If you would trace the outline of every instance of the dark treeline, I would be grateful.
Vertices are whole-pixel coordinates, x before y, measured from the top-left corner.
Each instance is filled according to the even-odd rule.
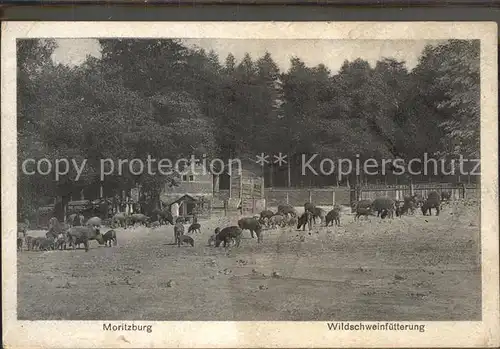
[[[300,154],[319,154],[318,158],[353,158],[359,153],[361,159],[421,158],[424,152],[435,158],[463,156],[477,158],[479,150],[479,41],[452,41],[425,48],[415,69],[408,71],[404,64],[388,57],[371,66],[362,59],[344,62],[338,74],[332,74],[324,64],[309,68],[299,57],[293,58],[288,72],[280,71],[269,52],[262,57],[245,56],[239,63],[231,54],[222,63],[214,52],[190,49],[175,40],[131,40],[102,39],[102,58],[89,57],[83,64],[73,67],[55,64],[51,58],[57,43],[50,40],[18,40],[18,137],[20,210],[38,204],[40,197],[47,196],[67,198],[83,186],[99,181],[99,159],[167,158],[174,159],[185,156],[253,159],[262,152],[270,155],[282,152],[291,159],[290,170],[285,166],[265,166],[266,186],[338,185],[337,175],[304,179],[300,172]],[[76,186],[74,169],[56,183],[51,176],[23,176],[20,165],[25,158],[68,158],[88,161],[84,174]],[[157,193],[167,180],[174,182],[175,178],[144,175],[135,176],[127,172],[122,176],[107,176],[103,185],[108,194],[139,183],[146,192]],[[357,180],[347,175],[340,182]]]

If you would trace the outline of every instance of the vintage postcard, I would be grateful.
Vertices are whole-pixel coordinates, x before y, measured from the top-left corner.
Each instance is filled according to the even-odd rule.
[[[1,49],[2,291],[3,345],[9,348],[147,348],[460,347],[495,347],[499,346],[498,119],[497,24],[484,22],[2,22]]]

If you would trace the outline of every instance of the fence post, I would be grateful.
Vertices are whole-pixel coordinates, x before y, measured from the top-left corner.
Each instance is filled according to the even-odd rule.
[[[336,191],[332,190],[332,207],[336,206],[335,205],[335,192]]]
[[[240,175],[239,180],[240,180],[239,191],[239,197],[243,202],[243,177],[244,176]]]
[[[312,192],[313,191],[309,190],[309,202],[312,202]]]
[[[255,210],[255,206],[254,189],[254,179],[252,176],[251,181],[251,190],[252,206],[252,212],[253,214]]]
[[[286,195],[286,204],[289,204],[289,194],[287,190]]]
[[[410,183],[410,196],[413,196],[414,194],[414,187],[413,183]]]
[[[265,186],[264,179],[263,177],[261,180],[261,199],[265,199],[265,189],[264,184]]]

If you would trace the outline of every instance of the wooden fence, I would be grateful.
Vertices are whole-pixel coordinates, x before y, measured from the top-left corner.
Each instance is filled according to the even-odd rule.
[[[302,206],[307,202],[312,202],[319,206],[332,206],[336,203],[344,205],[349,205],[350,201],[350,189],[346,187],[338,187],[334,188],[314,188],[310,189],[298,188],[290,188],[284,189],[266,188],[265,191],[266,207],[276,207],[281,204],[289,204],[293,206]]]
[[[410,185],[370,185],[361,187],[357,189],[346,187],[324,188],[265,188],[266,207],[275,207],[281,204],[289,204],[293,206],[302,206],[306,202],[312,202],[319,206],[332,206],[335,204],[349,206],[352,202],[364,199],[368,199],[372,200],[378,197],[385,196],[393,198],[399,201],[403,200],[404,196],[417,195],[425,197],[432,191],[436,191],[440,194],[445,191],[451,193],[451,200],[466,199],[480,200],[480,186],[476,184],[461,185],[445,183],[421,183]]]
[[[418,195],[424,198],[432,191],[436,191],[441,195],[442,192],[449,192],[451,195],[451,200],[467,199],[480,200],[480,186],[475,184],[460,185],[443,183],[431,184],[422,183],[424,184],[402,185],[384,186],[374,185],[366,187],[362,187],[357,190],[351,190],[351,201],[367,199],[372,200],[377,197],[386,196],[402,202],[405,196]]]
[[[257,214],[261,211],[267,208],[275,208],[281,204],[289,204],[296,207],[301,207],[307,202],[311,202],[319,206],[330,207],[336,204],[349,206],[355,201],[366,199],[374,200],[377,197],[387,196],[402,202],[404,196],[415,194],[420,195],[425,198],[430,191],[436,191],[440,194],[445,191],[451,193],[451,200],[465,199],[480,200],[480,184],[474,184],[462,185],[443,183],[420,183],[422,184],[404,185],[370,185],[361,187],[357,189],[346,187],[320,188],[265,188],[264,193],[265,200],[257,199],[249,200],[246,205],[242,205],[241,209],[236,209],[236,207],[228,207],[226,195],[216,199],[212,207],[212,214],[217,215],[246,214]]]

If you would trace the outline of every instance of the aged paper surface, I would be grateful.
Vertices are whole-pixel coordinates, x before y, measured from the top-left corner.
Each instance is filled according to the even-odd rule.
[[[140,347],[499,347],[499,326],[497,25],[484,22],[316,22],[312,23],[231,22],[116,23],[89,22],[3,22],[2,29],[2,238],[3,344],[10,348]],[[337,158],[373,159],[415,157],[412,151],[441,159],[467,157],[471,165],[480,153],[480,178],[473,170],[444,177],[444,172],[416,176],[378,175],[328,171]],[[182,172],[166,176],[155,194],[148,177],[132,166],[122,173],[109,170],[119,158],[140,164],[148,155],[175,160],[205,153],[219,165],[241,156],[243,170],[216,175],[217,165],[208,173]],[[305,221],[298,231],[293,215]],[[432,206],[432,192],[438,192],[437,206]],[[319,152],[317,164],[305,161]],[[223,229],[209,241],[216,227]]]

